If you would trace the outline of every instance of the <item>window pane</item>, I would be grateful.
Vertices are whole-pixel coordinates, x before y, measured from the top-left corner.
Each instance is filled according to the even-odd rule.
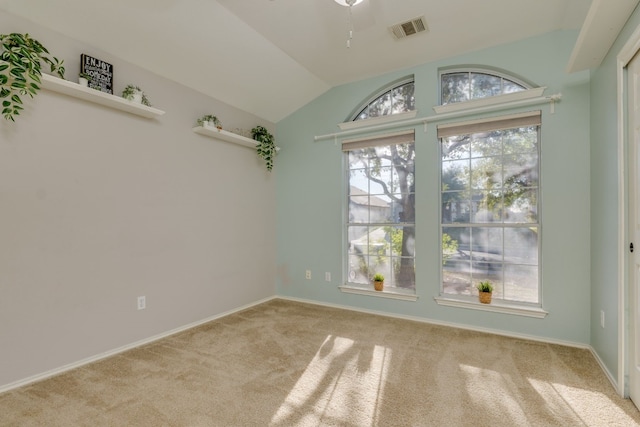
[[[470,222],[470,202],[467,196],[468,193],[458,192],[443,192],[441,196],[442,200],[442,223],[466,223]]]
[[[368,257],[361,255],[350,255],[349,258],[348,277],[348,281],[352,283],[363,284],[369,284]]]
[[[526,89],[522,86],[514,82],[507,79],[503,79],[503,93],[507,94],[508,93],[509,93],[517,92],[522,91]]]
[[[442,90],[441,97],[441,104],[444,105],[451,103],[466,101],[470,99],[469,86],[469,73],[466,72],[462,73],[455,73],[443,74],[441,80],[441,86]]]
[[[376,100],[369,104],[369,117],[377,117],[391,114],[391,93],[387,92]]]
[[[463,136],[454,137],[448,138],[444,138],[442,142],[442,160],[464,159],[469,157],[470,151],[470,135],[465,135]]]
[[[538,190],[532,189],[517,192],[513,191],[505,191],[505,195],[504,199],[505,205],[505,222],[512,223],[538,223],[538,217],[537,205],[538,197]]]
[[[523,227],[521,228],[506,228],[504,232],[504,242],[505,262],[516,264],[521,264],[538,265],[538,231],[537,227]]]
[[[471,164],[472,173],[471,178],[471,185],[473,189],[483,189],[487,190],[500,188],[502,185],[502,157],[490,157],[488,158],[472,159]]]
[[[505,265],[504,288],[504,294],[503,298],[506,300],[519,301],[531,303],[539,303],[538,280],[538,266]]]
[[[471,99],[483,98],[498,95],[502,93],[501,82],[501,77],[478,73],[471,73]]]
[[[502,191],[477,191],[473,193],[472,200],[472,215],[471,222],[479,223],[502,222],[503,206]]]
[[[391,114],[401,113],[415,110],[414,86],[415,86],[413,82],[403,85],[398,87],[392,90],[392,109]]]
[[[446,293],[471,295],[471,273],[470,250],[470,229],[463,227],[443,227],[442,236],[442,275],[444,292]]]

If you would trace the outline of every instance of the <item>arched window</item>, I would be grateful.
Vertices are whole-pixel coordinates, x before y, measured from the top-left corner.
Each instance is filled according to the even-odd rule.
[[[505,73],[491,70],[476,68],[471,69],[459,69],[447,70],[440,73],[441,97],[441,105],[467,101],[526,90],[534,86],[518,78]]]
[[[358,107],[350,120],[354,121],[377,117],[386,116],[415,110],[414,85],[414,79],[412,75],[411,77],[393,83],[377,92],[365,102]]]
[[[472,110],[468,116],[460,116],[461,121],[437,124],[437,135],[440,142],[441,262],[442,296],[458,301],[473,300],[479,284],[489,281],[494,289],[494,298],[502,304],[541,308],[540,273],[540,244],[541,240],[540,191],[540,135],[542,123],[542,111],[510,111],[506,107],[501,116],[477,118]],[[455,69],[440,73],[441,101],[443,105],[496,97],[493,101],[500,102],[498,96],[530,90],[534,86],[504,73],[495,73],[485,70]]]

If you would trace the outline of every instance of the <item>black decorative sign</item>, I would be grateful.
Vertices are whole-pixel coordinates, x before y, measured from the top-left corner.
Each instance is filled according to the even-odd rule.
[[[113,66],[110,64],[85,54],[81,54],[81,73],[85,74],[89,76],[89,87],[111,94],[113,94]]]

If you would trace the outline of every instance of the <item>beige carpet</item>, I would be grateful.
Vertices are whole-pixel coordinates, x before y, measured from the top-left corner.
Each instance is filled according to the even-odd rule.
[[[585,350],[516,339],[280,300],[275,300],[250,309],[50,379],[0,395],[0,426],[425,426],[640,426],[640,415],[631,402],[618,397],[591,354]]]

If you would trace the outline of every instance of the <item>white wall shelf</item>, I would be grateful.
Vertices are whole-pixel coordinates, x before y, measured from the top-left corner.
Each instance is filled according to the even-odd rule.
[[[140,104],[134,103],[121,97],[110,94],[86,87],[80,85],[76,83],[45,74],[41,76],[42,88],[52,91],[101,105],[147,118],[154,118],[162,115],[166,112]]]
[[[198,126],[191,129],[196,133],[232,143],[252,148],[255,148],[257,144],[257,141],[231,132],[220,129],[202,126]]]

